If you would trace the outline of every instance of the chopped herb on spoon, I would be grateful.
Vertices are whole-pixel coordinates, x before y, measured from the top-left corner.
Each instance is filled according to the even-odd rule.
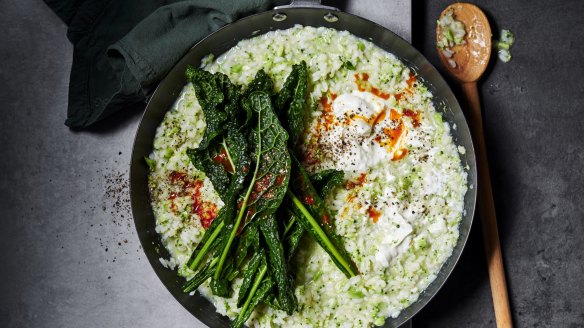
[[[437,42],[437,46],[448,60],[449,65],[456,68],[456,63],[452,57],[455,52],[453,48],[460,45],[464,45],[467,43],[464,39],[466,33],[464,24],[455,18],[453,10],[449,10],[436,22],[440,28],[442,33],[439,36]]]

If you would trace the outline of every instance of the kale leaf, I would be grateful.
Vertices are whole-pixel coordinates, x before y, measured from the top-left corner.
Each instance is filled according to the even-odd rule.
[[[290,315],[296,310],[298,304],[294,292],[294,288],[287,270],[287,264],[282,243],[278,233],[278,226],[273,213],[272,215],[268,215],[259,220],[260,229],[265,239],[268,250],[269,267],[275,281],[278,291],[277,297],[280,308]]]
[[[282,88],[276,96],[275,103],[276,110],[290,135],[290,140],[292,145],[296,145],[300,140],[305,129],[306,115],[306,100],[308,92],[308,76],[306,63],[303,61],[299,64],[293,65],[292,70],[285,82]]]
[[[226,112],[217,107],[225,100],[224,95],[215,77],[212,73],[196,68],[192,66],[188,66],[186,72],[187,80],[193,84],[196,96],[205,117],[206,127],[204,135],[197,149],[206,149],[214,138],[222,134],[224,130],[224,124],[228,117]]]
[[[187,264],[192,270],[196,270],[212,247],[216,245],[216,240],[222,233],[225,234],[233,220],[237,209],[237,201],[245,183],[245,179],[248,174],[250,163],[250,159],[248,153],[248,146],[245,136],[237,130],[229,130],[225,139],[224,146],[232,164],[234,171],[230,179],[230,182],[225,192],[221,197],[224,202],[223,206],[207,231],[193,252]],[[211,172],[205,172],[208,177]]]
[[[342,272],[349,278],[356,275],[358,271],[356,267],[345,250],[341,239],[336,233],[332,224],[331,216],[324,202],[312,184],[308,174],[295,156],[292,156],[293,178],[291,181],[292,190],[288,190],[287,194],[293,205],[293,210],[304,227],[330,256],[333,261]]]
[[[250,101],[250,95],[254,92],[263,91],[269,94],[273,93],[274,85],[272,80],[262,68],[256,74],[253,80],[252,80],[243,94],[241,98],[241,108],[243,108],[245,113],[245,117],[244,126],[247,126],[253,114]]]
[[[321,198],[326,199],[334,188],[343,184],[344,180],[344,172],[339,170],[331,169],[325,169],[310,176],[310,179]]]
[[[225,280],[224,267],[228,255],[232,253],[232,244],[244,220],[249,220],[261,216],[271,215],[278,209],[285,195],[290,175],[290,156],[286,147],[288,136],[273,110],[269,94],[262,91],[250,93],[249,103],[258,123],[250,132],[249,137],[253,159],[254,171],[245,194],[241,200],[240,206],[237,216],[233,222],[226,222],[226,231],[229,235],[222,246],[222,251],[211,285],[212,289],[217,286],[216,292],[221,293],[224,285],[220,282]]]

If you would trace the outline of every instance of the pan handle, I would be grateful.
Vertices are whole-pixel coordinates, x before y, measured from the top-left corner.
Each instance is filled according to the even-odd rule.
[[[292,8],[316,8],[329,10],[334,11],[339,11],[339,9],[334,7],[327,6],[321,5],[321,1],[319,0],[292,0],[290,4],[291,5],[278,6],[273,9],[276,10]]]

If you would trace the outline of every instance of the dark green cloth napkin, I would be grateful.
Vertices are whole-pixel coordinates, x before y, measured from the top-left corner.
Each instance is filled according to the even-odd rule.
[[[266,10],[283,2],[276,0],[194,0],[171,1],[149,0],[44,0],[68,26],[67,36],[74,46],[73,62],[71,70],[69,93],[68,116],[65,124],[70,127],[77,128],[87,127],[117,111],[144,103],[157,84],[192,45],[210,33],[242,16]]]

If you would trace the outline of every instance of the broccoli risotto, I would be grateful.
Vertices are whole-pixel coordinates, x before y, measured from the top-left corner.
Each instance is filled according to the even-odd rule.
[[[306,106],[309,110],[304,133],[298,143],[299,160],[310,175],[330,169],[342,171],[345,177],[324,199],[332,217],[324,219],[330,222],[359,273],[349,278],[339,270],[327,252],[314,240],[304,234],[289,267],[298,308],[291,315],[270,305],[257,306],[246,324],[253,327],[361,327],[382,325],[386,318],[396,316],[418,298],[420,294],[434,279],[457,243],[467,187],[467,174],[458,156],[466,150],[454,144],[449,127],[432,103],[433,95],[409,68],[393,55],[374,45],[347,32],[326,28],[296,26],[286,30],[277,30],[241,42],[217,58],[207,57],[200,66],[204,71],[224,73],[234,84],[246,87],[262,68],[273,81],[273,92],[279,92],[295,64],[305,61],[308,75]],[[151,201],[156,220],[156,229],[171,257],[159,260],[187,280],[195,274],[187,265],[192,252],[225,204],[208,177],[191,163],[187,151],[201,144],[207,124],[193,85],[188,83],[157,130],[153,151],[148,158]],[[240,311],[236,293],[227,298],[214,295],[208,282],[204,282],[197,290],[212,302],[219,313],[235,318]],[[242,284],[242,277],[233,279],[234,288]]]

